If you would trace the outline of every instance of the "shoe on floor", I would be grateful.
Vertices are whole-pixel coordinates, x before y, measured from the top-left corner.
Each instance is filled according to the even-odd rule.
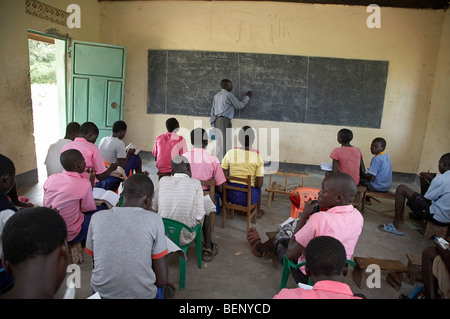
[[[206,262],[209,262],[213,260],[216,254],[217,256],[218,252],[218,247],[216,243],[211,243],[211,248],[207,248],[203,247],[202,250],[202,260]]]
[[[392,223],[390,224],[383,224],[378,226],[378,229],[382,231],[392,233],[398,235],[404,235],[404,232],[398,231]]]

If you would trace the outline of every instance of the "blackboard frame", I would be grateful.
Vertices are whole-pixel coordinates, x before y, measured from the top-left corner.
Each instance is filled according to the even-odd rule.
[[[380,128],[381,124],[389,65],[388,61],[334,58],[252,53],[203,51],[163,50],[148,50],[148,89],[147,114],[185,115],[205,117],[209,118],[213,96],[220,90],[220,81],[224,78],[230,79],[234,84],[233,93],[240,99],[250,90],[254,93],[244,110],[235,113],[235,118],[269,121]]]

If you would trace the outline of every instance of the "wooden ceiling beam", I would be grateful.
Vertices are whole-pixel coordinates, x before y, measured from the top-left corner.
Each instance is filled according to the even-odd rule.
[[[443,9],[447,9],[450,4],[450,0],[377,0],[375,3],[382,7],[411,8],[412,9],[432,9],[436,10]],[[375,2],[373,0],[270,0],[270,2],[287,2],[302,3],[317,4],[340,5],[367,6]],[[243,1],[241,0],[178,0],[181,1]],[[134,0],[97,0],[100,2],[113,2],[120,1],[124,2],[131,1],[136,1]],[[171,0],[139,0],[142,1],[173,1]],[[244,0],[247,1],[268,1],[266,0]]]

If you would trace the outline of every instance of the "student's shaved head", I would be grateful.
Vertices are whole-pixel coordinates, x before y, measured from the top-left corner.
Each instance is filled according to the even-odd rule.
[[[143,197],[153,196],[154,190],[154,186],[152,180],[145,174],[138,173],[131,176],[125,181],[124,186],[123,195],[125,199],[139,199]]]
[[[348,174],[340,172],[329,174],[326,178],[328,182],[333,182],[334,184],[334,189],[336,193],[341,193],[344,197],[345,198],[349,199],[353,199],[357,192],[357,186],[355,180]]]
[[[190,164],[187,158],[183,156],[179,155],[180,156],[176,156],[173,158],[171,163],[172,173],[182,173],[186,174],[191,177],[191,171]]]
[[[75,149],[69,149],[61,153],[60,157],[60,161],[63,168],[67,171],[74,171],[79,163],[85,160],[84,159],[84,158],[80,151]]]

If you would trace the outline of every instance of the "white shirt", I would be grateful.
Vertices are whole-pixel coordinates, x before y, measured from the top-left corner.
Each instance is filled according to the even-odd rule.
[[[191,178],[185,174],[176,173],[172,176],[167,176],[160,178],[153,202],[153,210],[157,211],[161,217],[176,220],[183,223],[189,227],[193,227],[203,220],[205,214],[203,190],[199,180]],[[187,244],[195,238],[195,234],[191,235],[182,232],[180,240],[181,245]]]
[[[122,159],[127,157],[126,149],[125,144],[123,141],[116,137],[110,136],[102,138],[100,142],[98,147],[102,156],[103,160],[108,163],[116,163],[118,158]]]
[[[44,163],[46,166],[47,172],[47,176],[49,176],[56,173],[60,173],[64,170],[60,162],[60,156],[63,146],[72,141],[71,139],[60,139],[55,143],[49,146],[48,152],[45,160]]]

